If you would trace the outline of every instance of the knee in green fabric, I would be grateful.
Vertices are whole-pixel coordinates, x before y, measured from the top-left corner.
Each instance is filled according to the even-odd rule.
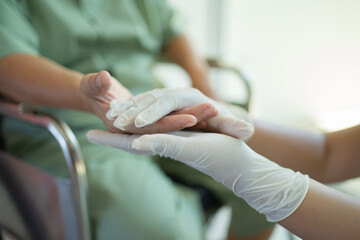
[[[199,240],[204,239],[204,233],[201,209],[197,195],[190,190],[179,188],[176,198],[168,201],[175,201],[175,208],[164,205],[162,209],[155,205],[151,204],[152,200],[147,198],[139,197],[136,201],[130,199],[125,202],[113,200],[104,203],[102,211],[95,216],[91,215],[96,218],[97,225],[96,228],[96,239],[154,239],[165,240],[178,239]],[[123,192],[124,196],[127,193]]]
[[[203,223],[201,206],[197,194],[189,189],[174,185],[158,166],[158,165],[147,156],[134,155],[107,147],[99,146],[94,146],[93,149],[84,148],[88,169],[90,214],[93,221],[97,223],[96,230],[97,239],[114,239],[114,235],[120,239],[203,239]]]
[[[186,218],[183,217],[183,214],[179,214],[174,220],[172,216],[170,216],[167,222],[159,223],[159,215],[166,215],[166,212],[159,212],[158,215],[137,217],[137,214],[130,213],[125,209],[120,209],[114,206],[113,208],[109,208],[107,212],[102,216],[100,221],[96,230],[96,239],[100,240],[109,239],[134,239],[139,240],[143,239],[145,240],[149,239],[170,240],[199,240],[204,239],[202,225],[199,225],[198,217],[195,210],[190,207]]]

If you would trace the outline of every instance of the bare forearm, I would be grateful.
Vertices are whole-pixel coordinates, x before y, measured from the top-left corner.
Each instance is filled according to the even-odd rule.
[[[189,75],[192,81],[193,87],[198,89],[208,96],[216,99],[216,95],[211,88],[208,79],[208,67],[205,61],[201,57],[197,56],[190,43],[185,35],[180,35],[173,38],[164,48],[164,53],[169,59],[183,68]]]
[[[88,110],[84,102],[84,96],[80,88],[80,81],[83,75],[80,73],[64,68],[56,63],[41,57],[33,56],[25,54],[13,54],[0,59],[0,72],[1,94],[16,101],[43,106],[48,106],[68,108],[80,110]]]
[[[327,167],[326,171],[328,176],[326,180],[327,182],[331,182],[343,180],[360,176],[360,150],[359,146],[360,140],[360,125],[338,131],[325,134],[326,142],[326,157]]]
[[[360,228],[357,226],[360,221],[360,200],[332,189],[312,180],[310,184],[309,190],[304,200],[296,211],[287,218],[279,223],[283,226],[303,239],[324,239],[328,240],[333,239],[360,239]]]
[[[323,134],[283,127],[259,121],[255,121],[255,133],[248,143],[255,151],[282,166],[298,171],[309,174],[312,178],[322,182],[335,182],[358,176],[360,175],[360,150],[358,147],[360,140],[360,126],[355,127],[337,132]]]
[[[309,174],[312,178],[319,179],[324,171],[325,143],[325,139],[324,135],[295,129],[282,127],[272,124],[259,121],[255,121],[255,130],[254,134],[248,142],[249,145],[253,150],[284,167],[290,168],[294,170]]]

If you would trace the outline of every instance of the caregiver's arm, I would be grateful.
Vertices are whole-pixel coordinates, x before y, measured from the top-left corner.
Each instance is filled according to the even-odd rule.
[[[128,151],[139,153],[150,153],[168,157],[182,162],[210,176],[230,189],[239,197],[243,199],[253,208],[266,216],[269,221],[277,222],[304,239],[360,239],[360,229],[357,225],[360,221],[360,201],[350,196],[339,192],[317,182],[298,172],[282,167],[258,154],[241,141],[222,134],[199,133],[193,132],[179,132],[174,134],[130,135],[114,134],[98,130],[87,133],[89,140],[99,144],[110,145]]]
[[[110,101],[115,98],[121,100],[129,99],[132,96],[129,91],[113,78],[105,70],[99,73],[83,74],[68,69],[46,58],[31,55],[18,53],[20,54],[12,54],[0,59],[0,93],[5,96],[15,101],[42,106],[60,107],[65,108],[87,111],[98,115],[104,122],[111,131],[119,131],[113,127],[113,121],[108,120],[105,115],[109,108]],[[197,120],[191,114],[197,115],[196,109],[188,114],[184,114],[176,116],[171,116],[141,130],[140,132],[155,132],[159,129],[170,131],[179,130],[190,124],[195,125]],[[138,128],[128,129],[137,132]]]
[[[202,92],[209,97],[216,99],[216,95],[212,89],[209,83],[208,76],[208,67],[205,61],[196,54],[189,41],[183,33],[174,37],[164,48],[164,53],[169,59],[183,68],[189,75],[192,81],[193,87],[198,89]]]
[[[360,125],[339,131],[325,134],[310,132],[277,126],[272,124],[266,123],[259,121],[255,121],[255,132],[251,138],[247,143],[257,152],[276,162],[285,167],[288,167],[308,174],[313,178],[321,182],[333,182],[355,177],[360,175],[360,150],[359,146],[360,140]]]
[[[304,239],[324,239],[328,240],[333,239],[360,239],[360,229],[358,225],[360,221],[360,200],[330,188],[311,179],[308,192],[305,198],[297,210],[287,218],[278,223],[283,226],[295,234]]]

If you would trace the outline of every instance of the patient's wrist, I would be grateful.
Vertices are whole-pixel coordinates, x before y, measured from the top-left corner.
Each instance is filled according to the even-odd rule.
[[[79,110],[88,112],[93,113],[95,113],[92,107],[91,108],[91,103],[89,98],[85,93],[81,86],[81,82],[84,76],[84,74],[78,74],[77,79],[78,77],[78,84],[76,88],[74,100],[75,101],[77,102],[79,106]]]

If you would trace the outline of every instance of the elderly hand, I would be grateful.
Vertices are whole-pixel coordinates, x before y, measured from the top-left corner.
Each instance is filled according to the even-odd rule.
[[[114,126],[124,131],[128,131],[129,129],[140,128],[150,125],[156,122],[174,111],[195,106],[199,104],[210,104],[216,108],[218,112],[217,116],[212,118],[205,118],[206,128],[205,130],[209,131],[222,133],[242,139],[247,139],[253,134],[253,126],[249,123],[250,119],[244,110],[238,107],[222,104],[216,102],[202,94],[199,90],[192,88],[187,89],[158,89],[141,94],[124,101],[116,101],[112,102],[110,109],[106,116],[110,119],[114,120]]]
[[[123,132],[113,126],[113,120],[106,119],[106,114],[109,110],[111,101],[115,100],[118,101],[124,101],[131,98],[132,94],[106,71],[102,71],[98,73],[85,74],[81,81],[81,89],[86,97],[86,104],[91,112],[97,115],[106,125],[111,132]],[[209,118],[214,117],[217,113],[216,109],[209,102],[204,104],[198,105],[191,108],[184,109],[165,117],[158,121],[141,128],[133,127],[128,127],[125,132],[136,133],[153,133],[177,131],[187,127],[193,126],[204,120],[204,118]]]
[[[225,135],[213,133],[179,132],[168,134],[137,135],[121,134],[115,134],[99,130],[93,130],[88,133],[89,141],[99,144],[108,145],[135,153],[154,154],[175,159],[184,163],[212,177],[217,181],[221,183],[231,190],[239,197],[244,199],[248,204],[261,213],[266,214],[268,221],[279,221],[285,218],[294,212],[303,200],[308,190],[309,180],[308,176],[282,167],[251,150],[243,141]]]

